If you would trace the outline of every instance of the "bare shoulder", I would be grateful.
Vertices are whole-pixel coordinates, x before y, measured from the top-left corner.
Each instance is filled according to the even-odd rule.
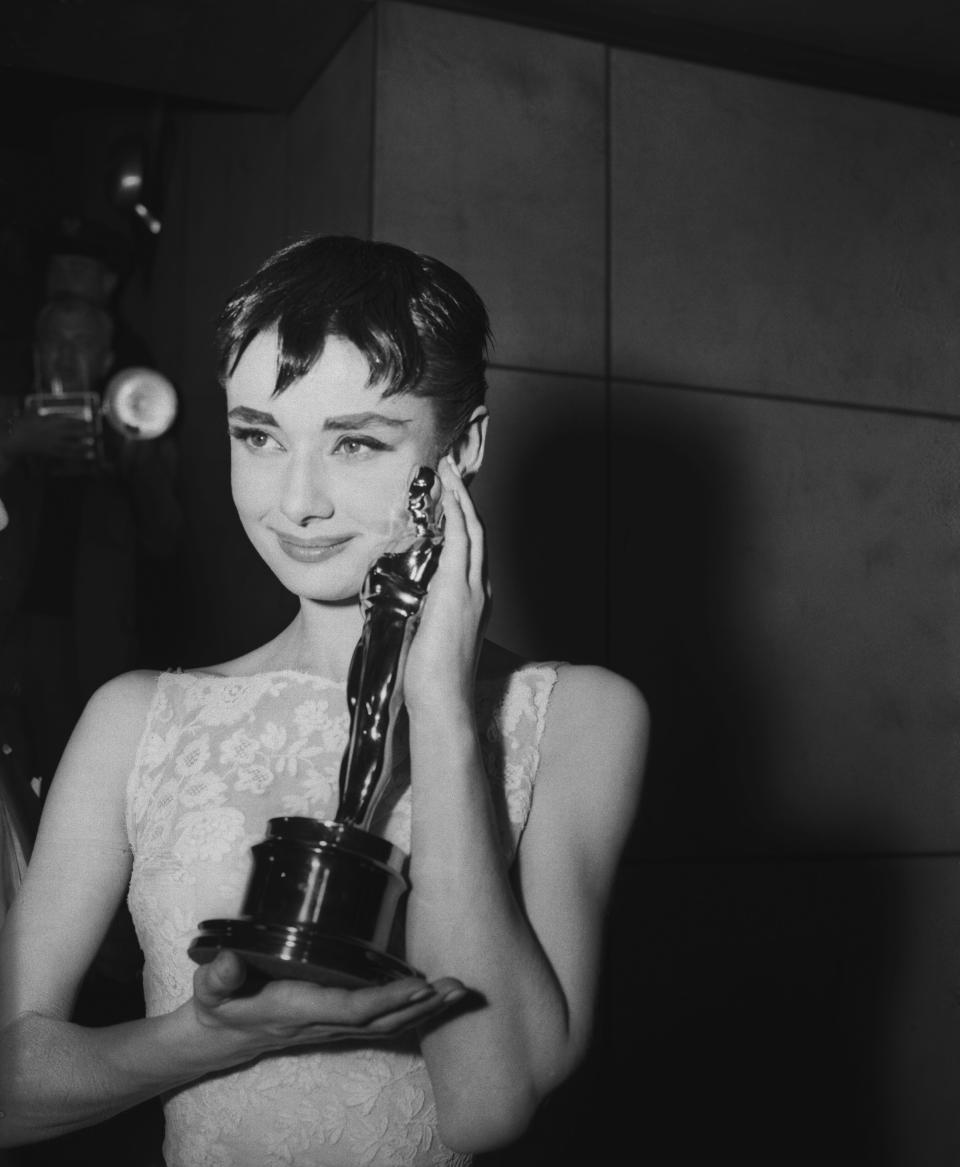
[[[88,701],[84,716],[96,717],[120,715],[130,717],[142,715],[145,720],[156,692],[159,673],[153,670],[135,670],[116,676],[99,687]]]
[[[127,787],[157,685],[157,673],[138,672],[122,675],[104,684],[91,696],[68,743],[47,795],[27,872],[3,929],[0,979],[9,990],[3,1007],[9,1017],[28,1010],[68,1019],[79,982],[90,963],[127,888],[134,853],[127,830]]]
[[[138,743],[146,723],[157,688],[159,673],[151,670],[136,670],[118,676],[108,681],[95,691],[88,701],[78,725],[78,730],[95,728],[99,732],[106,731],[109,741],[128,742],[135,738]]]
[[[520,849],[520,867],[528,897],[535,897],[534,884],[543,879],[545,887],[570,871],[580,872],[579,889],[590,888],[602,903],[639,809],[649,730],[648,706],[640,690],[628,679],[600,666],[560,665],[547,707],[532,808]],[[544,898],[548,901],[553,893],[544,889]]]
[[[540,773],[580,772],[588,759],[590,772],[600,781],[608,774],[610,783],[619,783],[630,790],[637,786],[645,764],[649,731],[649,715],[647,703],[640,689],[629,679],[605,667],[562,663],[555,666],[556,680],[550,693],[540,748]],[[485,641],[478,671],[479,679],[499,678],[504,680],[527,669],[549,667],[543,662],[531,661],[489,641]]]
[[[545,720],[537,785],[542,804],[547,791],[553,791],[546,799],[564,816],[573,807],[581,824],[586,812],[607,822],[601,829],[614,834],[634,816],[639,803],[649,735],[648,705],[638,687],[625,677],[599,666],[562,665],[558,669]]]
[[[555,689],[555,700],[571,700],[582,703],[589,714],[598,714],[612,702],[616,713],[647,719],[647,708],[645,699],[637,686],[627,678],[603,666],[563,664],[557,668],[557,683]]]
[[[544,736],[543,751],[563,754],[589,752],[594,755],[634,754],[641,765],[645,757],[649,720],[647,703],[638,687],[628,679],[606,668],[590,665],[561,665],[557,672],[557,680],[551,696]]]
[[[139,746],[144,734],[159,674],[148,670],[122,674],[102,685],[90,698],[65,748],[45,801],[32,867],[51,850],[54,864],[62,862],[62,839],[103,839],[107,845],[125,842],[125,807],[128,781],[135,766]]]
[[[103,684],[89,699],[66,748],[52,786],[52,791],[63,790],[67,784],[86,786],[125,782],[134,763],[157,687],[158,672],[139,670],[120,675]]]

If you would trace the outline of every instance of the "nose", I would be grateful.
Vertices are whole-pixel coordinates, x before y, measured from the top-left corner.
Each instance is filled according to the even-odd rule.
[[[287,462],[280,505],[283,515],[296,526],[304,526],[314,519],[330,519],[334,513],[334,506],[322,461],[308,452],[292,453]]]

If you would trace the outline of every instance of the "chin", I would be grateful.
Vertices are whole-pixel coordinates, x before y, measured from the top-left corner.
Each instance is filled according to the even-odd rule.
[[[316,604],[342,608],[359,609],[359,591],[355,591],[345,594],[319,594],[315,592],[297,595],[302,604]]]
[[[358,570],[355,565],[344,564],[339,570],[328,564],[308,567],[287,562],[279,563],[272,559],[267,559],[268,565],[281,584],[300,599],[321,603],[340,604],[351,601],[357,601],[367,570]]]
[[[340,604],[352,601],[357,602],[365,575],[352,573],[347,578],[327,576],[323,579],[314,578],[308,581],[300,581],[300,585],[294,590],[301,599],[322,603]]]

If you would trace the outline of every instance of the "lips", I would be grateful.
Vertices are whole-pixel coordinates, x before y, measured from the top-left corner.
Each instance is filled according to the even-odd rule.
[[[318,563],[332,558],[341,552],[351,540],[352,536],[332,537],[308,540],[299,539],[276,532],[280,549],[290,558],[300,563]]]

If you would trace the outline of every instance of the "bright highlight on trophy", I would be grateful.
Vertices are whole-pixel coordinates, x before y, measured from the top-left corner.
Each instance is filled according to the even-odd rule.
[[[350,732],[340,771],[338,810],[333,821],[290,816],[270,819],[266,839],[253,847],[254,863],[238,919],[204,921],[188,952],[198,964],[212,960],[221,948],[229,948],[266,975],[353,987],[415,974],[402,955],[402,906],[409,884],[405,873],[407,858],[400,849],[369,830],[377,807],[390,782],[396,726],[402,709],[402,678],[406,657],[442,547],[441,523],[437,511],[439,480],[433,469],[418,467],[408,488],[406,535],[373,562],[359,595],[364,626],[351,662],[347,683]]]

